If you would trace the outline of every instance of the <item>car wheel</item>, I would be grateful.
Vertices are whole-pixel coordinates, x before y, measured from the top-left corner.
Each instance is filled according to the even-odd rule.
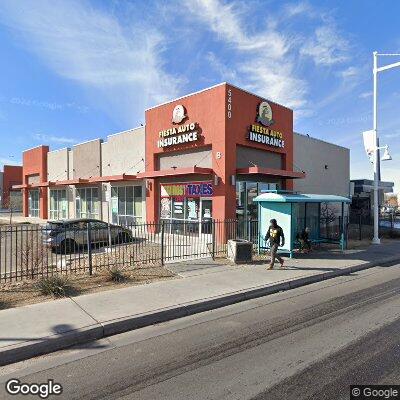
[[[60,252],[66,254],[68,254],[73,253],[76,248],[77,248],[76,243],[74,240],[70,239],[65,239],[67,240],[63,240],[60,245]]]

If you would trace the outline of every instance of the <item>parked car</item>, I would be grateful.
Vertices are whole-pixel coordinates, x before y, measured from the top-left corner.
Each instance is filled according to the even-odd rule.
[[[94,219],[72,219],[70,220],[48,221],[47,225],[44,232],[44,244],[56,251],[63,253],[71,253],[80,248],[88,246],[88,231],[90,231],[90,244],[107,245],[110,241],[113,244],[127,243],[133,240],[131,230],[122,226],[111,224],[110,225],[102,221]]]

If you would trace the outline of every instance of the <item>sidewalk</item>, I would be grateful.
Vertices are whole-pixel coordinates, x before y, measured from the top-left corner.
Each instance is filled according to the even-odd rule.
[[[334,251],[317,253],[294,259],[286,259],[286,268],[267,271],[264,264],[233,266],[206,259],[170,265],[168,267],[182,278],[90,294],[0,311],[0,366],[10,363],[114,334],[220,307],[253,298],[300,286],[379,265],[392,264],[400,262],[400,247],[398,241],[385,243],[380,246],[371,246],[365,250]]]

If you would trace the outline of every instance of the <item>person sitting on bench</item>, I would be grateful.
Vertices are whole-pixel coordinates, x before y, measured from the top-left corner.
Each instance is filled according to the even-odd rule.
[[[307,252],[307,253],[311,251],[311,242],[309,239],[309,235],[310,229],[307,227],[305,227],[301,232],[301,233],[297,235],[297,239],[299,240],[300,244],[300,251],[303,252]]]

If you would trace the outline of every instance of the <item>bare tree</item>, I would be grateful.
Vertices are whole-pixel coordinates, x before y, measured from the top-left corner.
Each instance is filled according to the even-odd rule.
[[[39,240],[35,237],[38,233],[35,229],[28,232],[23,244],[19,250],[20,254],[21,264],[21,275],[24,275],[33,279],[41,274],[42,276],[45,271],[49,272],[48,267],[48,261],[46,255],[46,251],[42,243],[37,241]]]
[[[22,207],[22,199],[18,196],[13,196],[11,192],[10,195],[8,202],[9,217],[9,221],[10,225],[12,224],[12,220],[13,216],[16,211],[20,211]]]
[[[336,215],[334,209],[331,207],[330,207],[328,203],[321,203],[321,219],[327,224],[334,222],[336,219]]]

